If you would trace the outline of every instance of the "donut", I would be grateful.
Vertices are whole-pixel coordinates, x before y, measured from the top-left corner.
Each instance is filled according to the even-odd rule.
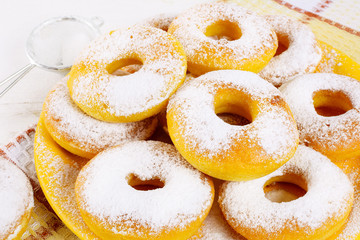
[[[224,217],[217,201],[214,201],[213,205],[208,215],[197,233],[191,238],[188,240],[246,240],[246,238],[241,235],[234,230],[227,222]],[[275,182],[275,183],[268,185],[264,188],[265,196],[272,201],[279,202],[287,202],[298,198],[304,195],[304,190],[294,184],[292,184],[281,182]],[[224,181],[213,179],[215,188],[215,199],[218,198],[217,194],[219,191],[219,187]]]
[[[355,240],[360,238],[360,227],[359,223],[360,215],[360,162],[358,158],[354,158],[352,159],[348,159],[340,161],[335,164],[340,168],[346,173],[353,185],[354,189],[354,201],[352,210],[349,215],[347,223],[337,237],[332,239],[341,240]]]
[[[83,51],[75,62],[69,74],[68,85],[71,97],[77,106],[89,115],[100,120],[112,122],[130,122],[143,120],[160,112],[166,105],[168,99],[184,81],[186,70],[186,56],[180,43],[171,35],[159,29],[143,26],[134,26],[124,30],[116,30],[105,35],[92,42]],[[131,75],[119,76],[111,74],[116,70],[131,64],[142,64],[141,69]]]
[[[176,16],[173,14],[163,13],[155,16],[151,17],[140,23],[142,25],[144,25],[154,27],[162,30],[166,32],[167,32],[171,23],[175,18]]]
[[[289,105],[297,122],[300,136],[300,142],[322,153],[334,161],[352,158],[360,156],[360,82],[349,77],[330,73],[313,73],[296,77],[291,81],[283,85],[280,89],[286,101]]]
[[[77,178],[75,186],[76,198],[82,217],[93,232],[103,239],[186,239],[192,236],[198,229],[210,210],[214,196],[214,187],[212,181],[209,177],[195,169],[185,161],[172,145],[154,141],[132,141],[103,151],[82,168]]]
[[[306,146],[300,144],[293,158],[280,168],[274,172],[266,176],[255,180],[236,182],[226,182],[221,187],[219,195],[219,200],[220,207],[228,223],[239,233],[248,239],[317,239],[315,240],[327,239],[337,233],[343,226],[346,222],[352,207],[354,190],[350,181],[346,175],[334,164],[325,156]],[[275,181],[289,182],[297,185],[307,191],[304,196],[292,201],[283,203],[273,202],[266,198],[264,192],[263,187]]]
[[[210,71],[226,69],[245,70],[258,73],[270,60],[276,52],[277,44],[277,38],[275,33],[267,22],[259,16],[233,3],[217,2],[197,5],[187,10],[172,21],[168,31],[176,37],[184,47],[186,53],[188,64],[188,71],[195,75],[200,75]]]
[[[34,206],[33,191],[30,182],[23,172],[14,165],[4,158],[0,157],[0,239],[19,239],[25,231],[31,216],[31,213]]]
[[[260,71],[259,75],[277,87],[288,81],[294,76],[314,72],[322,58],[322,51],[313,33],[309,27],[302,23],[285,16],[275,15],[264,16],[267,21],[273,28],[277,35],[279,45],[277,53],[264,68]]]
[[[234,181],[254,179],[271,173],[288,161],[294,154],[299,141],[296,123],[288,106],[281,96],[279,91],[272,85],[253,73],[239,70],[220,70],[207,73],[183,85],[170,100],[167,109],[167,123],[170,136],[174,144],[183,157],[197,169],[213,177],[224,180]],[[216,115],[222,113],[228,113],[238,115],[247,119],[251,123],[241,126],[227,124]]]
[[[71,99],[66,83],[68,77],[65,77],[63,80],[58,82],[52,91],[50,91],[46,99],[43,107],[44,117],[44,122],[48,131],[56,142],[64,148],[77,155],[87,158],[91,158],[101,151],[109,147],[117,145],[125,141],[142,140],[149,138],[154,132],[157,125],[157,120],[155,116],[138,122],[124,123],[111,123],[98,120],[86,114],[80,109],[76,105]]]
[[[34,142],[34,157],[37,176],[43,193],[46,197],[47,202],[49,203],[56,214],[69,229],[81,239],[96,240],[100,240],[90,229],[83,220],[76,203],[75,192],[75,184],[78,173],[81,169],[89,160],[75,155],[64,149],[53,140],[46,128],[44,122],[44,114],[42,111],[37,127]]]

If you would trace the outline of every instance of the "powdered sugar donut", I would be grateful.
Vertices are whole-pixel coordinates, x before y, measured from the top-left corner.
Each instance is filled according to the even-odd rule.
[[[279,55],[273,57],[268,64],[258,75],[267,80],[275,86],[277,87],[288,81],[295,76],[301,74],[314,72],[322,57],[322,52],[316,40],[314,35],[309,27],[302,23],[285,16],[273,15],[264,17],[273,28],[277,35],[279,42],[280,42],[279,47],[282,45],[288,48]]]
[[[0,157],[0,239],[19,239],[26,229],[31,216],[31,213],[34,206],[33,191],[29,181],[23,172],[7,160]]]
[[[94,41],[84,50],[71,69],[68,82],[71,98],[82,110],[91,116],[100,120],[112,122],[126,122],[139,121],[157,114],[166,106],[168,99],[184,81],[186,70],[186,57],[183,49],[179,42],[171,35],[157,28],[136,25],[125,30],[112,31]],[[111,74],[116,70],[135,63],[143,64],[141,69],[131,75],[119,76]]]
[[[308,74],[296,77],[294,80],[286,84],[280,88],[296,119],[300,135],[300,141],[306,145],[311,147],[327,156],[334,161],[356,157],[360,156],[360,82],[354,79],[345,76],[328,73],[315,73],[313,74]]]
[[[347,176],[335,165],[331,161],[321,154],[310,148],[300,145],[293,158],[278,170],[264,177],[246,182],[228,182],[222,185],[219,198],[219,203],[223,213],[228,222],[235,230],[248,239],[327,239],[338,232],[346,222],[352,207],[354,190]],[[300,186],[308,192],[302,197],[290,202],[279,203],[270,201],[266,198],[263,190],[264,186],[275,181],[282,181],[294,183]]]
[[[276,51],[277,45],[277,41],[276,34],[265,20],[234,3],[217,2],[198,5],[185,11],[184,13],[179,15],[171,24],[168,31],[176,37],[184,47],[188,62],[188,70],[195,75],[199,75],[213,70],[228,69],[246,70],[255,72],[259,72],[269,61]]]
[[[117,145],[125,141],[142,140],[149,138],[154,132],[157,126],[157,120],[155,116],[138,122],[124,123],[111,123],[98,120],[86,114],[72,102],[66,83],[68,76],[61,80],[48,95],[43,106],[44,118],[44,122],[48,131],[57,143],[69,151],[82,157],[91,158],[101,151],[109,147]]]
[[[277,169],[292,157],[298,144],[298,134],[295,121],[288,106],[280,95],[280,91],[272,85],[259,77],[254,73],[236,70],[222,70],[207,73],[183,85],[170,100],[167,109],[167,119],[169,134],[174,144],[184,158],[201,171],[211,176],[225,180],[247,180],[263,176]],[[216,115],[221,113],[232,113],[246,118],[250,123],[243,126],[231,125],[226,123]]]
[[[94,233],[104,239],[188,239],[198,229],[210,210],[214,196],[214,187],[210,178],[204,174],[198,171],[185,161],[172,145],[154,141],[133,141],[104,151],[91,160],[79,173],[75,186],[77,202],[84,220]]]

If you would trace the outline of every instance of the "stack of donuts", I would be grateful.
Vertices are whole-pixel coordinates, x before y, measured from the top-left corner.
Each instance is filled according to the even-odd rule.
[[[284,16],[260,16],[235,4],[226,2],[215,2],[194,6],[178,16],[161,15],[125,29],[112,31],[98,38],[83,50],[67,76],[54,87],[45,100],[35,142],[35,160],[37,165],[48,159],[42,143],[51,139],[41,136],[45,130],[56,143],[71,154],[72,158],[83,157],[87,162],[81,169],[72,187],[75,194],[76,205],[86,226],[100,239],[354,239],[360,235],[356,222],[360,215],[359,177],[360,139],[360,82],[350,77],[323,71],[325,64],[330,62],[323,46],[306,25]],[[55,157],[65,158],[64,152]]]

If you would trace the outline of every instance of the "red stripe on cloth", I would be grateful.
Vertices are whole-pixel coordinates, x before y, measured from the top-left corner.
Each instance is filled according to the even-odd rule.
[[[327,23],[338,28],[356,36],[360,37],[360,31],[355,30],[351,28],[329,19],[327,18],[325,18],[315,13],[309,12],[311,11],[306,11],[287,2],[283,0],[272,0],[275,2],[288,8],[304,14],[308,16],[304,19],[301,21],[307,22],[313,18],[315,18],[319,20]]]
[[[323,0],[323,1],[318,3],[314,10],[314,13],[319,13],[326,9],[332,2],[333,4],[333,1],[329,0]]]

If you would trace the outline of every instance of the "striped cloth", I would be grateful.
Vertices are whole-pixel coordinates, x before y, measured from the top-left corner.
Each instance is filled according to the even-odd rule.
[[[309,16],[321,19],[323,21],[328,22],[353,33],[360,36],[360,1],[352,0],[301,0],[303,1],[295,0],[275,0],[280,4],[288,6],[288,7],[304,13]]]

